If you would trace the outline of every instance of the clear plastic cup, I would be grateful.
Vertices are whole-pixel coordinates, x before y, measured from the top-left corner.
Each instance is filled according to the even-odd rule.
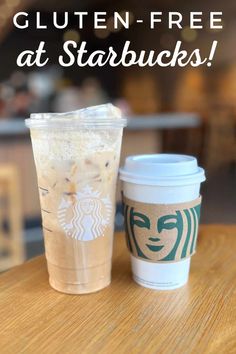
[[[123,128],[127,121],[121,117],[120,111],[112,105],[96,106],[74,112],[59,114],[33,114],[30,119],[26,119],[26,124],[30,129],[33,150],[37,173],[46,255],[50,285],[55,289],[62,292],[75,294],[95,292],[109,285],[111,280],[111,268],[115,206],[115,195]]]
[[[156,155],[147,155],[131,156],[126,159],[124,167],[120,171],[120,178],[123,182],[122,189],[124,197],[129,199],[137,207],[132,210],[139,212],[138,207],[136,202],[146,204],[150,211],[144,217],[149,217],[148,229],[142,222],[142,214],[138,221],[141,228],[138,232],[142,234],[143,240],[140,246],[143,256],[139,257],[131,251],[131,263],[134,280],[139,284],[145,287],[160,290],[165,290],[174,289],[182,286],[187,283],[189,275],[191,256],[176,260],[167,260],[167,257],[160,258],[158,248],[165,252],[165,247],[173,248],[176,241],[177,231],[176,219],[172,220],[178,212],[180,218],[179,222],[189,214],[197,228],[198,224],[197,216],[194,220],[195,212],[189,213],[183,209],[185,204],[188,211],[188,205],[196,201],[197,205],[200,191],[200,183],[205,180],[204,170],[198,167],[196,158],[190,156],[170,154],[158,154]],[[175,210],[169,218],[162,213],[153,215],[152,210],[158,205],[165,210],[174,206]],[[160,231],[158,224],[161,217],[165,218],[166,226]],[[149,259],[150,251],[146,246],[155,250]],[[171,232],[169,245],[163,237],[168,238]],[[180,241],[179,246],[183,247],[184,243]],[[185,228],[188,233],[189,224]],[[133,230],[135,238],[135,230],[136,225]],[[135,242],[140,243],[140,238]],[[126,225],[128,223],[126,214]],[[154,257],[158,261],[153,261]],[[178,209],[183,210],[179,212]]]

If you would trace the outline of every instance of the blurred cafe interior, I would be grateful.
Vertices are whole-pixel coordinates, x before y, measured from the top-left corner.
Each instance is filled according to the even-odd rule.
[[[173,0],[145,1],[145,7],[142,1],[124,0],[114,3],[107,0],[88,0],[84,3],[73,0],[62,1],[50,0],[46,1],[32,0],[1,0],[0,5],[0,186],[0,271],[1,271],[43,252],[40,211],[35,171],[29,133],[23,122],[31,112],[61,112],[109,102],[119,106],[130,121],[124,133],[121,162],[129,154],[168,152],[195,155],[207,172],[207,182],[203,187],[204,201],[201,219],[201,223],[234,223],[236,211],[236,49],[234,42],[236,27],[235,15],[236,11],[236,3],[232,0],[223,2],[210,0],[197,2],[181,0],[177,2]],[[103,49],[113,46],[118,52],[125,40],[130,40],[134,49],[139,50],[143,49],[160,51],[164,49],[173,49],[177,40],[183,41],[185,48],[191,51],[196,48],[208,51],[213,40],[219,42],[212,66],[161,68],[157,66],[151,68],[129,67],[86,67],[80,68],[75,65],[67,68],[59,67],[57,59],[64,42],[70,39],[79,42],[85,40],[90,50]],[[148,25],[139,26],[134,18],[144,18],[144,24],[150,11],[160,11],[165,12],[173,10],[183,12],[185,22],[182,30],[169,30],[163,21],[156,30],[150,30]],[[19,68],[16,64],[16,56],[26,48],[35,49],[41,40],[46,41],[50,63],[44,68]],[[223,30],[210,30],[207,25],[208,17],[203,15],[204,28],[200,30],[191,30],[188,26],[188,13],[194,10],[209,14],[210,10],[223,11]],[[51,15],[53,11],[57,11],[59,15],[66,11],[89,11],[87,25],[79,31],[75,19],[69,16],[69,27],[65,30],[58,30],[52,27]],[[130,10],[132,25],[128,31],[121,28],[114,30],[111,25],[113,11],[119,11],[121,15]],[[13,27],[12,18],[17,11],[25,11],[29,14],[30,28],[22,31]],[[93,11],[107,11],[107,30],[93,30],[92,15]],[[35,11],[40,11],[49,28],[44,31],[35,30]],[[117,200],[116,229],[122,229],[123,221],[119,192]]]

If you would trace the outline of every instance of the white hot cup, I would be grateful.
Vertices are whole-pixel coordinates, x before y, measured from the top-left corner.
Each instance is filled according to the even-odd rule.
[[[191,156],[172,154],[157,154],[153,155],[127,156],[124,167],[120,169],[120,176],[125,208],[127,199],[131,206],[126,208],[125,215],[126,234],[131,233],[135,243],[129,247],[130,241],[127,235],[127,242],[131,255],[131,263],[134,280],[140,285],[157,290],[166,290],[178,288],[187,283],[189,275],[191,256],[194,252],[196,245],[200,208],[200,185],[205,179],[205,174],[203,169],[199,167],[196,158]],[[178,237],[180,235],[178,246],[174,257],[171,251],[173,258],[166,256],[160,257],[158,249],[162,249],[163,256],[169,246],[173,248]],[[150,215],[139,214],[139,210],[144,206]],[[137,219],[133,223],[132,234],[130,229],[130,219],[134,220],[134,214]],[[171,215],[164,216],[162,210],[172,210]],[[137,256],[137,252],[132,250],[137,246],[142,256]],[[189,240],[184,253],[183,249],[189,235]],[[182,230],[182,242],[179,230]],[[172,215],[175,220],[170,220]],[[136,236],[138,232],[139,242]]]

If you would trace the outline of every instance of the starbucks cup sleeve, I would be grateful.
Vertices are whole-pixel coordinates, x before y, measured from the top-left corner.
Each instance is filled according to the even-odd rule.
[[[195,253],[197,240],[199,220],[200,220],[201,197],[189,202],[173,204],[155,204],[139,202],[135,201],[123,196],[123,201],[126,237],[127,246],[132,256],[146,261],[155,262],[176,262],[190,257]]]

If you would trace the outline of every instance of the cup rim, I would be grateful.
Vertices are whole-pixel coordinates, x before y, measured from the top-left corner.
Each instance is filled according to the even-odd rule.
[[[127,119],[122,116],[121,110],[117,107],[110,103],[106,103],[101,105],[91,106],[72,111],[58,113],[54,112],[36,113],[32,113],[29,118],[25,120],[25,123],[28,128],[65,128],[66,130],[70,130],[76,128],[107,127],[111,127],[118,128],[123,127],[127,125]]]
[[[105,118],[107,117],[97,119],[95,118],[80,118],[76,119],[71,116],[64,118],[53,118],[48,119],[32,118],[25,119],[25,123],[28,128],[63,128],[69,129],[80,128],[92,127],[96,128],[103,127],[119,128],[127,126],[127,119],[125,118],[114,119],[110,118]]]

